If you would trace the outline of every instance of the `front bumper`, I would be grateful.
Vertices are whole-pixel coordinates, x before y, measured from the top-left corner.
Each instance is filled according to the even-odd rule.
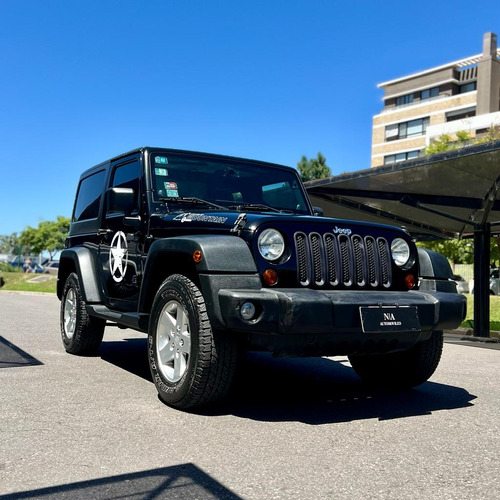
[[[413,291],[404,292],[378,291],[327,291],[307,289],[261,289],[257,290],[219,289],[218,296],[220,315],[226,329],[245,333],[250,346],[270,351],[280,355],[328,355],[394,351],[406,349],[418,342],[429,338],[434,330],[452,329],[458,327],[466,316],[466,298],[456,293]],[[364,332],[361,318],[360,307],[385,308],[416,308],[419,326],[411,331],[402,327],[400,331],[394,327],[389,331]],[[253,320],[247,321],[241,317],[240,308],[246,302],[253,302],[258,312]]]

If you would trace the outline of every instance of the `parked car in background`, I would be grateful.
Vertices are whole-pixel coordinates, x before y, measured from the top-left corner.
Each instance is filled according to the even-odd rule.
[[[457,292],[460,293],[469,293],[469,287],[468,283],[462,276],[458,275],[453,275],[452,279],[454,280],[457,286]]]
[[[42,266],[35,262],[21,261],[13,261],[8,264],[13,268],[19,268],[25,272],[34,273],[43,273],[44,271]]]
[[[43,267],[45,273],[54,274],[56,274],[57,275],[59,267],[59,261],[48,261]]]
[[[31,266],[31,271],[28,272],[37,273],[43,273],[44,271],[43,267],[38,264],[39,263],[32,263]]]
[[[499,295],[500,293],[500,282],[499,269],[495,268],[490,270],[490,281],[489,285],[490,289],[490,294],[495,295]]]
[[[490,295],[500,295],[500,283],[499,268],[491,268],[489,275],[489,283]],[[474,294],[474,279],[470,283],[470,293]]]

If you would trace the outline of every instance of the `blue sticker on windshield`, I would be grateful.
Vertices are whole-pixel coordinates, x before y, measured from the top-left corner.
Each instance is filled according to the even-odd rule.
[[[179,197],[177,185],[175,182],[165,182],[164,184],[166,191],[167,198],[168,197]]]
[[[158,164],[168,164],[168,159],[165,157],[160,156],[156,156],[155,159],[155,163]]]
[[[158,176],[164,176],[164,177],[168,176],[168,170],[164,168],[155,168],[155,175]]]

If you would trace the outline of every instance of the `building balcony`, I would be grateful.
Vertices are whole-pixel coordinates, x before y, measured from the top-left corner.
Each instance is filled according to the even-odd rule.
[[[486,130],[493,126],[500,126],[500,110],[499,112],[489,113],[457,120],[435,125],[428,126],[426,130],[426,145],[428,146],[432,140],[439,137],[444,134],[451,135],[455,134],[460,131],[464,131],[475,134],[478,130]]]
[[[396,105],[384,108],[381,112],[381,114],[402,110],[411,107],[419,105],[424,105],[432,103],[447,98],[452,97],[452,94],[445,93],[437,96],[424,99],[420,99],[412,101],[412,102],[399,105]]]

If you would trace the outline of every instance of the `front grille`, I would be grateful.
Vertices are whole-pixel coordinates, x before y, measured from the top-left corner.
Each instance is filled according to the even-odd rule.
[[[376,238],[369,236],[363,238],[358,235],[347,236],[343,234],[338,236],[332,233],[322,234],[297,232],[294,236],[297,265],[297,278],[300,285],[306,287],[312,286],[333,288],[337,287],[346,288],[373,288],[378,287],[389,288],[391,284],[391,267],[388,241],[383,237]]]

